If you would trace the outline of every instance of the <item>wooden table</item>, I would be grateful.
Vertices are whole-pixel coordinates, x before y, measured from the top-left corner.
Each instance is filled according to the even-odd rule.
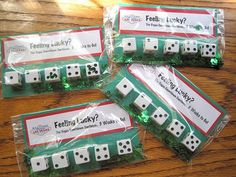
[[[104,177],[109,176],[146,176],[201,176],[236,176],[236,78],[236,62],[235,58],[236,54],[236,0],[218,0],[220,1],[210,0],[206,1],[200,0],[195,1],[191,0],[182,1],[178,0],[161,1],[157,0],[154,4],[178,5],[216,7],[225,9],[226,42],[225,59],[225,65],[221,70],[217,70],[204,68],[179,68],[180,71],[214,99],[226,108],[231,115],[231,120],[221,134],[207,148],[202,151],[200,155],[193,160],[191,164],[187,164],[178,159],[174,154],[159,142],[155,140],[151,134],[147,133],[145,143],[145,151],[148,158],[145,162],[128,166],[121,168],[116,168],[77,176],[100,176]],[[103,7],[115,3],[108,0],[101,1],[97,0],[73,0],[59,0],[55,2],[52,0],[42,0],[8,1],[0,0],[0,36],[60,29],[80,26],[97,25],[102,25]],[[81,103],[105,97],[102,93],[96,90],[87,91],[64,93],[59,93],[48,95],[42,95],[23,99],[19,98],[15,99],[0,100],[0,176],[14,177],[19,176],[19,172],[16,159],[10,117],[19,114]],[[135,0],[133,3],[153,3],[153,0]],[[133,0],[127,2],[132,3]]]

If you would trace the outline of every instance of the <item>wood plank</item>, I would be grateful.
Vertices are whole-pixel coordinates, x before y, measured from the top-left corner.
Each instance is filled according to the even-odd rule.
[[[226,35],[225,33],[226,48],[224,56],[225,62],[224,67],[220,70],[205,68],[198,68],[184,67],[178,69],[210,96],[225,107],[229,112],[231,116],[231,120],[222,133],[193,160],[191,164],[187,164],[178,159],[174,154],[154,138],[151,134],[147,133],[145,137],[144,147],[147,156],[147,160],[143,162],[119,168],[115,168],[86,174],[76,175],[82,177],[95,176],[93,177],[128,176],[138,177],[171,176],[224,176],[226,177],[235,176],[236,162],[236,62],[235,58],[236,54],[236,0],[221,0],[217,1],[213,0],[184,0],[186,1],[174,0],[164,1],[158,0],[154,2],[151,0],[127,0],[121,2],[166,5],[179,5],[205,7],[212,7],[223,8],[225,11],[225,23]],[[98,25],[102,24],[103,7],[116,3],[115,1],[105,0],[93,0],[89,1],[85,0],[57,0],[42,0],[34,1],[30,0],[18,1],[11,0],[11,1],[0,0],[0,34],[1,36],[52,30],[81,26]],[[19,173],[15,153],[15,149],[10,117],[20,114],[76,104],[95,100],[106,97],[100,91],[96,90],[80,91],[82,92],[59,93],[30,97],[22,99],[22,98],[0,100],[0,177],[18,177]]]

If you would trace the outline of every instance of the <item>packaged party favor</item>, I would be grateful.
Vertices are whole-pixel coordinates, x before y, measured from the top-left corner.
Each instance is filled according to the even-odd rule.
[[[134,119],[142,124],[145,128],[151,132],[160,140],[177,154],[182,159],[188,161],[192,159],[196,155],[207,145],[211,142],[229,121],[229,116],[225,109],[224,109],[173,67],[167,66],[144,65],[138,64],[132,64],[127,67],[123,67],[114,77],[107,77],[104,81],[99,83],[102,90],[109,98],[117,103],[125,109]]]
[[[105,51],[103,42],[104,36],[103,28],[99,27],[90,27],[88,28],[79,28],[48,32],[11,36],[1,38],[0,46],[2,50],[1,56],[2,66],[2,96],[5,98],[20,96],[27,96],[46,93],[62,91],[79,90],[83,89],[94,88],[94,84],[106,74],[108,66],[108,57]]]
[[[176,66],[198,66],[220,68],[223,64],[224,38],[224,14],[223,9],[186,7],[167,6],[145,5],[128,5],[124,4],[106,8],[104,15],[104,23],[106,30],[106,43],[113,61],[119,63],[128,63],[137,62],[149,64],[170,64]]]
[[[69,175],[77,173],[81,173],[124,165],[141,161],[144,159],[143,148],[139,138],[142,134],[136,124],[125,110],[109,100],[101,100],[93,102],[67,107],[63,107],[55,109],[20,115],[13,118],[13,124],[14,138],[16,146],[16,151],[21,174],[23,176],[30,176],[35,177],[48,176],[52,177]]]

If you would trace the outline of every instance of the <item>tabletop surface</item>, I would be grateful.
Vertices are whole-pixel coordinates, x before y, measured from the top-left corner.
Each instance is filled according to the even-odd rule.
[[[236,55],[236,0],[205,0],[182,0],[155,1],[149,0],[128,0],[122,2],[133,3],[141,3],[165,5],[176,5],[223,8],[225,11],[225,40],[226,48],[224,56],[225,64],[222,69],[218,70],[207,68],[189,68],[191,67],[177,68],[181,72],[221,105],[227,109],[231,116],[231,120],[217,138],[208,146],[189,164],[178,159],[170,150],[165,147],[150,134],[146,134],[144,145],[145,151],[148,158],[143,162],[119,168],[115,168],[91,173],[78,175],[82,177],[92,176],[96,177],[100,176],[104,177],[113,176],[135,176],[139,177],[144,176],[206,176],[236,176],[236,77],[236,61],[234,55]],[[0,36],[53,30],[73,27],[95,25],[102,25],[103,7],[116,3],[109,0],[36,0],[14,1],[0,0]],[[65,93],[58,93],[47,95],[34,96],[34,97],[0,100],[0,177],[6,176],[15,177],[20,176],[17,164],[10,117],[15,115],[76,104],[95,100],[106,97],[100,91],[94,90],[75,92]]]

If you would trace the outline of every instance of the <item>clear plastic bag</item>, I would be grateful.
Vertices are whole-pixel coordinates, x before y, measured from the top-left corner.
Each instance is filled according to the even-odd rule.
[[[96,102],[92,102],[68,107],[63,107],[55,109],[20,115],[13,118],[13,124],[14,138],[16,146],[16,152],[21,176],[61,176],[92,171],[107,168],[139,162],[145,159],[143,152],[142,144],[139,138],[142,134],[136,124],[131,118],[128,113],[116,104],[108,100],[100,100]]]
[[[144,5],[129,5],[125,4],[106,8],[104,12],[104,23],[106,34],[106,42],[109,53],[114,62],[121,63],[126,63],[139,62],[145,64],[169,64],[175,66],[196,66],[220,68],[223,64],[223,58],[222,58],[225,45],[224,38],[224,13],[222,9],[204,8],[168,6]]]
[[[104,31],[102,27],[84,27],[82,28],[78,28],[55,31],[40,33],[29,34],[14,36],[10,36],[1,38],[2,58],[2,96],[5,98],[19,96],[27,96],[44,93],[62,91],[79,90],[83,89],[94,88],[94,83],[106,75],[108,68],[108,57],[104,48]]]
[[[144,126],[147,130],[151,132],[160,140],[176,153],[180,158],[188,162],[203,149],[208,143],[212,141],[217,134],[222,130],[229,120],[229,116],[227,112],[201,90],[174,68],[169,66],[160,66],[136,64],[132,64],[122,68],[118,73],[113,76],[108,77],[103,81],[98,84],[102,91],[112,100],[124,108],[133,118]]]

